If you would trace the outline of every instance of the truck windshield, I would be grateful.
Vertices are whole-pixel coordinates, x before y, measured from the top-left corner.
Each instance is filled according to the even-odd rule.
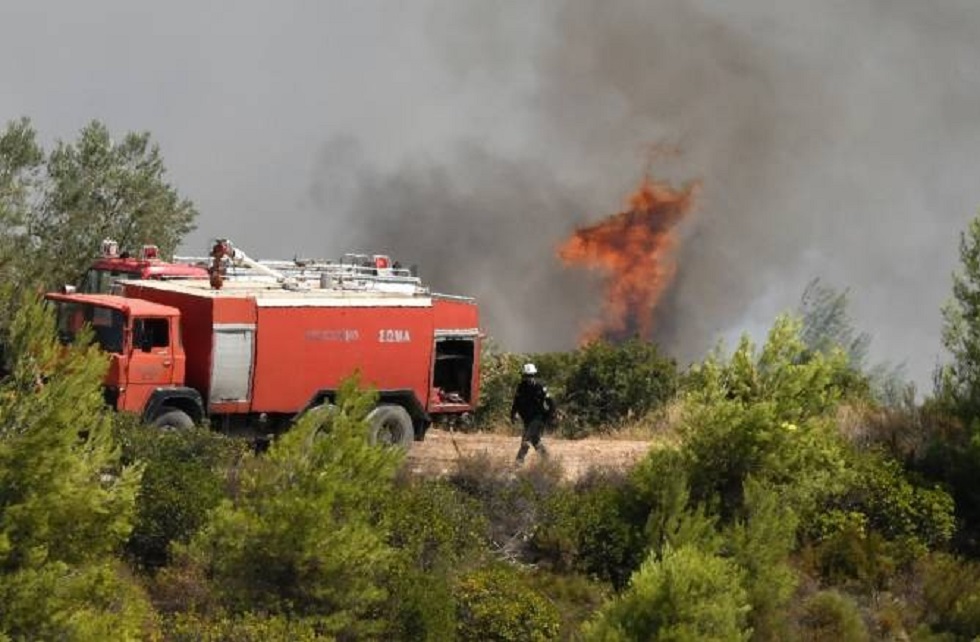
[[[114,282],[120,278],[135,278],[139,275],[96,268],[92,268],[87,271],[84,282],[80,291],[86,293],[104,294],[109,293]]]
[[[105,352],[122,353],[125,322],[124,316],[120,311],[96,305],[76,302],[57,301],[57,327],[59,339],[65,343],[73,342],[78,334],[86,323],[92,327],[95,340]]]

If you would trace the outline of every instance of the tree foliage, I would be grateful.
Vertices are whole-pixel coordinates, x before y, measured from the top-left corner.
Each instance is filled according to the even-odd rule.
[[[803,323],[800,334],[803,342],[811,351],[829,353],[838,348],[843,349],[847,355],[850,363],[857,370],[863,369],[872,337],[867,333],[856,330],[849,316],[849,291],[837,291],[821,283],[819,279],[815,279],[807,285],[801,300],[800,311]]]
[[[189,551],[212,579],[221,604],[234,613],[243,613],[260,603],[272,613],[293,614],[315,621],[320,632],[365,635],[378,627],[371,615],[388,597],[383,579],[393,563],[394,553],[378,512],[391,488],[402,455],[399,450],[374,447],[367,442],[368,428],[365,417],[376,401],[374,396],[357,390],[357,380],[348,380],[342,387],[335,408],[323,407],[308,413],[265,454],[247,458],[235,473],[236,492],[213,512],[210,521],[189,546]]]
[[[803,324],[800,337],[809,350],[828,354],[839,349],[847,355],[850,368],[839,373],[843,377],[848,388],[855,393],[868,394],[874,401],[889,407],[900,407],[914,392],[914,385],[907,382],[903,364],[895,365],[884,362],[872,365],[868,363],[868,353],[872,338],[869,333],[857,330],[850,315],[850,291],[839,291],[822,283],[819,279],[814,279],[807,286],[802,297],[799,311]]]
[[[727,642],[749,639],[750,631],[747,625],[747,616],[750,608],[745,590],[741,587],[741,570],[731,561],[689,545],[675,550],[670,548],[660,557],[650,555],[633,577],[628,589],[601,609],[596,618],[585,627],[585,640],[606,642],[715,640]]]
[[[633,417],[639,417],[660,406],[675,395],[678,380],[676,363],[660,354],[656,344],[636,338],[614,345],[604,341],[595,341],[582,348],[564,384],[563,405],[576,422],[588,426],[611,424]]]
[[[952,403],[960,415],[969,422],[980,415],[980,215],[971,220],[966,231],[961,234],[959,251],[960,257],[960,271],[953,274],[953,298],[942,308],[943,324],[942,339],[943,345],[952,357],[952,361],[941,370],[938,394]]]
[[[459,602],[458,611],[457,640],[484,640],[490,642],[504,642],[512,640],[525,640],[529,642],[545,642],[558,639],[559,629],[559,615],[554,605],[524,582],[517,571],[505,566],[493,566],[477,570],[461,578],[456,590]]]
[[[74,142],[59,141],[49,153],[44,153],[29,119],[10,122],[0,136],[0,264],[10,282],[50,287],[77,282],[94,256],[102,239],[112,237],[124,248],[134,249],[144,243],[156,243],[164,255],[172,254],[183,237],[191,230],[197,213],[192,203],[166,181],[166,169],[159,149],[147,132],[130,132],[116,142],[105,125],[95,120],[84,127]]]
[[[751,474],[761,481],[793,488],[795,505],[799,511],[839,484],[839,473],[844,464],[844,442],[833,430],[833,412],[848,392],[840,373],[848,368],[847,357],[839,349],[827,354],[809,352],[800,335],[800,321],[791,317],[781,317],[776,321],[763,348],[757,353],[753,343],[744,337],[729,360],[717,354],[692,371],[689,382],[688,410],[683,421],[684,452],[690,459],[690,476],[693,496],[699,501],[718,500],[725,519],[734,515],[742,504],[744,481]]]
[[[112,440],[111,418],[104,407],[99,385],[107,364],[96,348],[80,343],[66,348],[56,341],[53,318],[41,304],[26,294],[21,300],[10,329],[11,372],[0,384],[0,598],[5,606],[0,612],[0,630],[16,638],[45,639],[79,638],[92,639],[100,632],[119,638],[136,638],[147,606],[139,594],[120,573],[115,556],[132,528],[135,494],[141,468],[121,465],[119,453]]]
[[[186,544],[205,525],[209,513],[225,496],[227,471],[235,466],[247,448],[246,442],[203,428],[175,431],[162,431],[156,427],[139,425],[129,416],[117,415],[116,435],[127,461],[143,462],[144,470],[137,495],[134,526],[125,548],[139,567],[153,569],[166,565],[171,559],[171,543]]]

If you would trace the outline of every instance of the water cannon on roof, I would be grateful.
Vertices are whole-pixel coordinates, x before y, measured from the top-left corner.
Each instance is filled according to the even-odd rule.
[[[211,252],[211,264],[208,269],[212,288],[221,289],[226,271],[228,266],[241,267],[247,267],[272,278],[285,289],[290,290],[308,289],[308,285],[275,269],[269,265],[251,258],[241,250],[235,247],[229,239],[216,239]]]

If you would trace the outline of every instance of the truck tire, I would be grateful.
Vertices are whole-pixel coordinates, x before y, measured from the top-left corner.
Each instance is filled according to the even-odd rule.
[[[158,416],[153,420],[152,425],[164,430],[185,430],[193,428],[194,423],[190,416],[180,409],[170,406],[163,406]]]
[[[321,404],[314,406],[305,411],[300,417],[300,419],[307,416],[312,413],[323,414],[318,422],[316,427],[312,430],[309,439],[311,444],[315,440],[327,434],[332,428],[333,416],[339,412],[337,406],[329,402],[325,402]]]
[[[402,406],[385,404],[377,407],[366,417],[370,425],[369,440],[372,445],[396,446],[407,450],[411,447],[414,437],[414,428],[411,418],[406,410]]]

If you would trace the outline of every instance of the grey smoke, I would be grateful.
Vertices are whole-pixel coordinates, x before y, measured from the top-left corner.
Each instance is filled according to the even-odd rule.
[[[958,233],[980,201],[973,170],[980,147],[980,10],[971,2],[920,3],[911,1],[736,3],[671,0],[604,3],[570,0],[527,17],[524,5],[445,6],[432,23],[432,33],[463,92],[480,82],[484,95],[494,96],[493,86],[531,77],[518,104],[528,112],[527,137],[517,153],[501,154],[463,140],[456,152],[382,171],[359,165],[349,214],[351,242],[378,242],[425,265],[436,285],[478,295],[484,304],[490,331],[513,349],[540,350],[572,346],[578,326],[596,313],[597,283],[581,273],[570,275],[553,260],[553,246],[575,226],[614,213],[643,170],[645,143],[675,144],[683,153],[654,165],[654,174],[676,180],[703,179],[702,203],[686,228],[677,281],[659,309],[656,339],[681,359],[697,358],[719,338],[747,330],[759,336],[779,311],[795,307],[806,283],[814,276],[851,291],[857,324],[873,333],[872,356],[907,364],[922,385],[939,353],[939,309],[948,292]]]
[[[184,250],[203,253],[211,236],[230,236],[254,256],[336,255],[350,249],[386,251],[420,268],[437,289],[479,296],[488,332],[515,351],[568,348],[599,309],[598,277],[558,266],[553,249],[573,228],[618,211],[644,171],[650,143],[674,144],[682,153],[655,163],[654,174],[673,180],[702,179],[701,206],[684,227],[677,281],[659,309],[657,340],[680,359],[697,358],[720,337],[763,332],[777,312],[794,307],[810,278],[851,290],[858,326],[872,333],[871,359],[908,360],[910,374],[925,384],[939,351],[940,306],[949,293],[958,235],[980,204],[976,173],[980,142],[980,11],[972,0],[725,1],[721,0],[569,0],[544,3],[429,0],[407,3],[366,0],[356,3],[242,2],[223,8],[184,0],[142,5],[124,0],[43,3],[9,0],[0,7],[0,118],[30,115],[46,138],[69,137],[90,118],[102,118],[112,130],[149,129],[160,142],[174,181],[204,212]]]

